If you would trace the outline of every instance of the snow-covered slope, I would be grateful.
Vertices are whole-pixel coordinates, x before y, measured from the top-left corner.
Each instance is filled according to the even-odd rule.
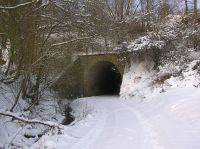
[[[38,140],[44,134],[50,130],[50,128],[46,126],[38,124],[27,124],[23,122],[19,121],[16,120],[11,117],[7,117],[0,115],[0,148],[7,149],[25,148],[27,147],[28,148]],[[49,92],[45,92],[45,94],[42,99],[41,97],[40,104],[41,105],[30,107],[30,101],[26,100],[24,100],[20,98],[18,103],[15,108],[12,114],[21,118],[29,119],[30,121],[34,119],[42,122],[45,121],[45,122],[49,121],[57,123],[61,123],[64,118],[64,117],[58,104],[58,99],[54,98],[53,99],[53,94]],[[6,85],[1,84],[0,87],[0,112],[7,113],[15,102],[15,94],[16,96],[15,90],[14,85],[10,87]],[[26,110],[24,109],[29,109],[30,110]]]
[[[171,40],[174,42],[174,49],[167,49],[161,57],[160,63],[157,69],[154,68],[154,64],[146,59],[142,61],[138,61],[132,58],[131,67],[127,69],[123,77],[120,96],[103,96],[78,99],[72,102],[73,114],[76,118],[74,122],[60,130],[59,134],[50,131],[38,141],[39,137],[38,134],[45,129],[41,127],[25,125],[16,123],[13,124],[11,118],[7,118],[0,121],[0,147],[15,147],[21,148],[25,146],[34,149],[127,149],[200,149],[200,61],[199,57],[200,53],[197,49],[191,48],[189,44],[185,44],[185,39],[179,39],[179,36],[186,38],[185,34],[189,37],[186,32],[192,32],[186,30],[185,33],[180,30],[185,26],[179,16],[169,16],[160,28],[159,32],[156,36],[156,40],[152,41],[155,36],[152,32],[145,36],[133,41],[128,47],[129,51],[141,50],[144,47],[148,49],[153,47],[160,48],[164,46],[163,42],[160,37],[165,37],[166,41]],[[16,111],[31,118],[38,118],[42,120],[62,121],[62,117],[57,104],[52,98],[46,98],[37,108],[33,114],[26,112],[22,112],[21,104],[24,108],[28,106],[22,99]],[[0,106],[3,110],[7,110],[13,104],[5,99],[0,100]],[[24,134],[31,134],[35,133],[34,138],[25,138]],[[8,97],[9,92],[5,91],[6,96],[1,97]],[[15,146],[10,143],[15,142]],[[33,146],[29,145],[36,142]]]
[[[200,99],[199,101],[200,93],[199,88],[191,87],[186,87],[184,88],[177,88],[161,94],[157,93],[150,99],[143,101],[128,99],[124,100],[116,96],[105,96],[85,98],[80,99],[74,102],[73,106],[75,110],[80,111],[75,114],[78,119],[71,125],[65,127],[64,134],[50,137],[46,136],[41,139],[38,143],[33,146],[33,148],[46,148],[51,149],[55,148],[60,149],[64,148],[73,149],[134,149],[132,148],[141,149],[200,149]]]
[[[117,96],[103,96],[83,98],[74,101],[72,105],[76,119],[71,125],[65,127],[62,134],[53,136],[44,136],[31,148],[66,149],[64,148],[73,149],[150,149],[200,149],[200,105],[199,70],[197,69],[199,61],[197,60],[192,61],[185,64],[183,70],[182,67],[172,63],[169,63],[159,68],[159,71],[153,71],[153,64],[150,63],[144,60],[143,62],[134,61],[131,66],[124,75],[123,82],[121,88],[121,97]],[[159,80],[162,76],[168,74],[173,74],[163,80]],[[176,72],[175,70],[182,70]]]

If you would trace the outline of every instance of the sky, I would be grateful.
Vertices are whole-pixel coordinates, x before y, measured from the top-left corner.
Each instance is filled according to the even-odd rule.
[[[196,0],[198,1],[198,8],[200,8],[200,0]],[[189,0],[187,1],[193,3],[193,0]]]

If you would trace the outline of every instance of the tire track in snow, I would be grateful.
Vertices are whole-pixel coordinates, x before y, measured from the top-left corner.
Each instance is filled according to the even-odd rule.
[[[131,149],[136,148],[134,149],[139,149],[141,148],[140,135],[138,131],[140,129],[137,129],[139,126],[134,115],[131,115],[129,110],[128,110],[122,106],[117,97],[110,99],[110,97],[107,99],[100,99],[105,101],[100,103],[104,106],[106,110],[107,108],[108,113],[106,113],[110,116],[107,116],[108,118],[107,124],[106,124],[104,129],[99,137],[97,141],[91,149]]]
[[[143,146],[142,148],[145,149],[167,149],[162,145],[161,145],[159,141],[159,137],[154,127],[153,128],[153,124],[149,121],[148,120],[148,119],[141,114],[140,113],[129,106],[124,104],[124,103],[121,104],[132,112],[132,114],[136,116],[140,124],[142,129],[140,130],[142,131],[141,134],[142,134],[144,139]]]
[[[104,128],[106,120],[106,110],[100,103],[96,103],[96,102],[94,103],[89,103],[92,104],[97,104],[95,105],[97,112],[101,112],[101,114],[94,126],[83,136],[79,139],[77,140],[78,142],[70,148],[73,149],[90,149],[92,145],[93,145],[95,141],[101,133]],[[98,115],[99,117],[99,114]]]
[[[72,146],[71,149],[134,149],[167,149],[160,144],[158,135],[155,129],[150,121],[137,111],[128,105],[127,105],[121,100],[117,97],[96,97],[98,98],[86,100],[86,102],[95,108],[98,112],[95,124],[91,128],[84,136],[77,140],[77,143]]]

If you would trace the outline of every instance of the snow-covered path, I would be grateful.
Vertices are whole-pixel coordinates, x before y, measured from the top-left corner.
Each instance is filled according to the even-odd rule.
[[[143,116],[138,112],[137,112],[131,104],[130,105],[123,101],[118,98],[120,97],[114,97],[110,96],[110,97],[106,96],[108,97],[97,97],[92,101],[99,104],[104,108],[102,111],[106,112],[105,117],[105,123],[104,127],[98,128],[101,129],[101,133],[97,136],[95,140],[96,140],[91,148],[92,149],[134,149],[132,148],[139,149],[164,149],[164,147],[160,144],[159,139],[157,133],[153,128],[153,124],[147,121],[147,118]],[[99,123],[100,127],[101,126],[103,125]]]
[[[200,99],[199,101],[200,94],[199,89],[191,88],[186,88],[184,89],[176,89],[165,93],[159,94],[145,101],[139,100],[133,100],[129,99],[125,100],[121,99],[117,96],[103,96],[84,98],[76,100],[72,105],[76,110],[75,114],[77,118],[73,124],[64,128],[64,134],[55,136],[44,136],[39,142],[39,148],[58,149],[136,149],[200,149]],[[33,148],[37,148],[35,145]]]
[[[105,108],[106,114],[105,124],[100,134],[96,139],[96,141],[93,146],[92,148],[97,149],[120,149],[124,148],[128,149],[133,147],[133,146],[137,148],[141,148],[141,143],[142,145],[140,133],[139,131],[141,130],[140,125],[137,118],[132,110],[126,106],[122,104],[118,97],[98,97],[98,102]]]

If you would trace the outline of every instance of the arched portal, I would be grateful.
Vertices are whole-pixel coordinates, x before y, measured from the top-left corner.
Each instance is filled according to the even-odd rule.
[[[87,76],[87,81],[88,87],[87,87],[89,95],[106,95],[111,94],[109,95],[119,94],[122,81],[122,77],[119,70],[117,68],[113,63],[106,61],[100,61],[102,62],[97,62],[89,71],[88,75]]]

